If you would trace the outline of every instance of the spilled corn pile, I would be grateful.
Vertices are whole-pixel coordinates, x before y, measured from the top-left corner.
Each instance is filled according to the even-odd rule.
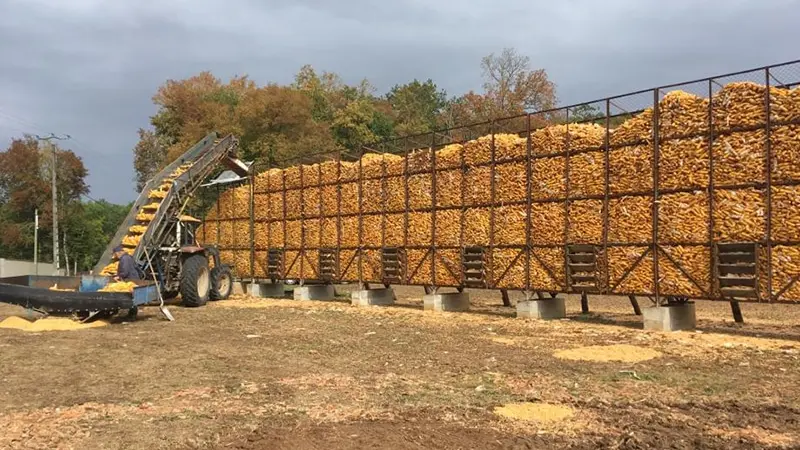
[[[508,419],[522,421],[544,423],[558,422],[573,417],[575,413],[573,409],[568,406],[564,405],[536,402],[526,402],[524,403],[511,403],[496,407],[494,410],[495,414]]]
[[[0,321],[0,328],[5,329],[13,329],[31,332],[58,331],[78,330],[106,326],[109,322],[101,321],[96,321],[84,323],[65,318],[49,317],[31,321],[16,316],[12,316]]]
[[[632,363],[644,361],[656,358],[661,356],[660,352],[651,349],[625,344],[617,344],[613,345],[602,345],[582,347],[557,351],[553,354],[556,358],[570,360],[608,362],[621,362]]]
[[[473,246],[486,247],[483,272],[490,286],[558,291],[568,289],[564,253],[566,244],[590,244],[599,248],[596,275],[601,288],[612,293],[653,293],[656,288],[668,295],[716,296],[711,272],[714,242],[773,242],[772,260],[773,292],[781,300],[800,300],[800,284],[787,288],[800,274],[800,187],[800,130],[800,96],[800,89],[769,88],[755,83],[744,82],[725,85],[709,99],[680,91],[667,92],[655,108],[648,108],[610,130],[595,124],[558,124],[534,130],[528,135],[500,133],[438,148],[412,151],[406,156],[370,153],[355,161],[334,161],[270,170],[254,177],[252,207],[248,185],[225,191],[198,232],[200,241],[220,245],[223,260],[233,266],[238,276],[266,277],[268,250],[283,249],[282,276],[289,278],[319,278],[321,249],[334,249],[337,270],[334,279],[382,282],[381,247],[404,247],[405,282],[456,286],[463,282],[462,248]],[[771,152],[771,192],[766,192],[768,147]],[[657,117],[659,155],[656,169],[654,121]],[[765,98],[770,97],[769,134]],[[767,230],[767,212],[772,213],[771,230]],[[765,274],[769,264],[759,264]],[[254,220],[251,240],[250,217]]]
[[[127,293],[133,292],[133,290],[137,285],[133,282],[112,282],[97,291],[102,292],[129,292]]]
[[[139,244],[151,221],[155,218],[155,214],[164,198],[166,197],[175,179],[188,170],[192,164],[188,163],[180,166],[173,171],[168,177],[163,180],[161,185],[155,189],[151,190],[148,195],[149,203],[141,207],[135,218],[137,223],[128,229],[128,234],[123,238],[121,243],[126,253],[133,254],[136,248]],[[111,276],[116,275],[117,267],[117,262],[113,261],[100,271],[100,275]],[[127,292],[125,291],[116,291],[119,292]]]

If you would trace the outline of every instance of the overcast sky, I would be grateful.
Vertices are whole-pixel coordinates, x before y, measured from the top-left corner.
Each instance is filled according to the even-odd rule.
[[[126,203],[135,197],[131,150],[137,140],[136,129],[147,126],[154,109],[150,98],[165,80],[185,78],[205,69],[224,79],[245,73],[258,82],[288,83],[303,64],[338,73],[349,83],[367,77],[381,94],[396,83],[431,78],[452,96],[481,88],[480,58],[509,46],[530,57],[534,68],[545,68],[557,86],[560,104],[576,103],[650,87],[800,58],[800,0],[547,0],[294,0],[0,0],[0,144],[5,148],[12,138],[23,133],[68,133],[75,138],[64,145],[76,151],[88,166],[91,197]]]

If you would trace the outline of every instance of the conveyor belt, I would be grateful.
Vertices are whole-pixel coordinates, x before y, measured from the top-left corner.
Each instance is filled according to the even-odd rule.
[[[86,292],[54,291],[47,289],[4,283],[0,283],[0,301],[7,303],[52,313],[90,312],[97,311],[109,311],[130,309],[135,305],[131,294],[125,293],[103,292]]]

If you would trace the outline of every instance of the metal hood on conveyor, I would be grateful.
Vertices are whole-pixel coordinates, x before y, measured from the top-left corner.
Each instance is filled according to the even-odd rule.
[[[234,160],[240,165],[239,169],[243,170],[245,173],[236,172],[232,170],[225,170],[212,180],[202,185],[204,187],[216,185],[228,184],[246,180],[250,169],[254,161],[245,162],[238,160]]]

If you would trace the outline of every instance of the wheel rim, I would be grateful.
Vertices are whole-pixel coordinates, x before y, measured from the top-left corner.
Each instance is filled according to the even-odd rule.
[[[231,285],[230,276],[226,274],[224,274],[220,276],[219,282],[219,286],[218,291],[220,295],[225,296],[227,295]]]
[[[208,268],[203,267],[198,275],[197,282],[197,292],[198,296],[202,298],[206,296],[208,292],[209,288],[209,273]]]

